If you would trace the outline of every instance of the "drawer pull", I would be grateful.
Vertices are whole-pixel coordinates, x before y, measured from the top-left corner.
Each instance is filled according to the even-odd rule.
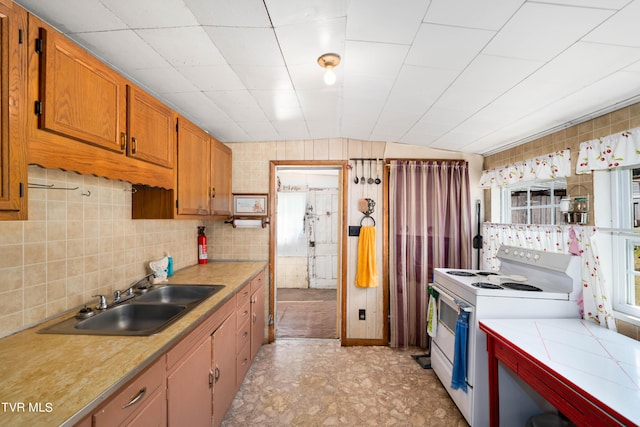
[[[248,335],[248,331],[247,333],[246,330],[242,337],[242,339],[246,339]]]
[[[243,294],[243,298],[244,297],[248,296],[249,292],[247,291],[246,290]]]
[[[134,398],[131,399],[127,404],[122,407],[122,409],[125,409],[135,404],[143,398],[146,393],[146,387],[143,387]]]
[[[243,316],[246,316],[250,313],[248,312],[250,311],[246,310],[243,312]]]
[[[215,372],[214,376],[216,383],[220,378],[221,372],[219,367],[217,365],[215,368]]]
[[[248,362],[248,358],[245,358],[242,363],[242,366],[245,366]]]
[[[215,381],[215,375],[213,371],[214,370],[210,370],[209,375],[209,384],[210,388],[212,388]]]

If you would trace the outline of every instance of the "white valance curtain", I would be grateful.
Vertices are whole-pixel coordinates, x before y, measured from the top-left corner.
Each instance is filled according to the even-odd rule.
[[[579,174],[591,173],[592,170],[604,170],[619,167],[640,164],[640,126],[630,130],[580,143],[579,154],[576,167],[576,173]]]
[[[495,270],[499,269],[499,260],[495,257],[501,244],[531,249],[566,253],[570,252],[581,257],[581,271],[583,290],[582,298],[579,303],[583,318],[592,320],[609,329],[616,330],[611,300],[606,289],[599,260],[596,228],[589,226],[575,226],[527,225],[484,223],[482,232],[483,240],[483,268]]]
[[[522,182],[541,180],[548,180],[570,176],[571,172],[570,150],[566,149],[552,153],[493,169],[483,171],[480,182],[480,187],[485,188],[506,186]]]

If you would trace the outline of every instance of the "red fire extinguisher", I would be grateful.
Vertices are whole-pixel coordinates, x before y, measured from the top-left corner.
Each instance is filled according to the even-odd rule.
[[[206,227],[202,226],[198,226],[198,264],[207,264],[208,260],[207,249],[207,239],[204,231]]]

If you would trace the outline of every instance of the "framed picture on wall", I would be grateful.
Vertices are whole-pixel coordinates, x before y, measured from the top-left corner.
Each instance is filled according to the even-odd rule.
[[[265,217],[268,213],[267,205],[268,199],[268,194],[233,194],[233,216],[246,216]]]

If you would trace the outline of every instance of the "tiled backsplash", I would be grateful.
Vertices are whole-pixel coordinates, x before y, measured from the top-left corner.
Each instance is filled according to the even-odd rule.
[[[197,226],[204,222],[196,220],[131,220],[131,187],[129,183],[73,173],[29,166],[29,184],[54,185],[51,189],[29,188],[29,221],[0,221],[0,332],[0,337],[85,303],[96,301],[91,295],[102,294],[109,295],[147,274],[148,262],[162,258],[168,252],[173,256],[175,269],[195,264],[197,260]]]

